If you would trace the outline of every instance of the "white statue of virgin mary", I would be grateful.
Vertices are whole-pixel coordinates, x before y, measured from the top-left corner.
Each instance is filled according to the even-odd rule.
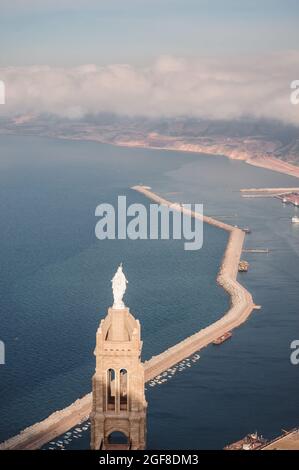
[[[116,272],[111,282],[112,282],[113,297],[114,297],[113,309],[121,309],[125,308],[124,302],[123,301],[123,297],[125,293],[126,289],[126,286],[128,282],[123,272],[122,266],[122,262]]]

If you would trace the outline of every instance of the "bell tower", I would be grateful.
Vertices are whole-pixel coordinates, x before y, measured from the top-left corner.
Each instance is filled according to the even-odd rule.
[[[96,369],[92,381],[91,443],[91,448],[111,450],[116,449],[144,449],[146,436],[146,409],[147,405],[144,392],[144,369],[141,360],[141,351],[142,347],[140,323],[134,317],[122,301],[126,288],[127,281],[120,265],[112,281],[114,300],[113,307],[109,308],[106,318],[102,320],[97,332],[95,353],[96,359]]]

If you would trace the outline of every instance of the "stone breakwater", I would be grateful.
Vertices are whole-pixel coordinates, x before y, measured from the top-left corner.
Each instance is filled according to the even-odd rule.
[[[224,333],[237,327],[245,321],[251,313],[255,306],[251,295],[237,280],[238,267],[244,243],[245,233],[240,229],[212,218],[194,212],[181,206],[180,204],[171,202],[159,196],[143,186],[136,186],[132,188],[159,204],[167,205],[173,210],[177,210],[194,217],[199,218],[205,222],[228,232],[229,238],[218,276],[217,281],[230,296],[231,302],[230,308],[223,317],[207,327],[194,334],[158,355],[153,357],[144,363],[146,381],[149,381],[192,354],[211,343]],[[41,422],[27,428],[19,434],[0,444],[0,450],[19,449],[38,449],[48,442],[63,434],[76,425],[87,419],[91,410],[91,394],[88,394],[63,410],[57,411]]]
[[[35,450],[40,448],[48,442],[63,434],[76,425],[87,420],[90,414],[92,397],[90,392],[82,398],[77,400],[68,407],[53,413],[48,417],[42,421],[31,426],[25,429],[15,436],[0,444],[0,450]]]
[[[218,274],[217,281],[225,290],[230,295],[231,303],[230,309],[222,318],[160,354],[152,358],[144,363],[146,380],[150,380],[175,364],[211,343],[224,333],[237,327],[246,320],[251,313],[255,306],[251,295],[237,280],[238,267],[243,247],[245,237],[245,233],[240,229],[207,216],[196,213],[185,208],[180,204],[171,202],[159,196],[143,186],[136,186],[131,188],[143,194],[150,199],[159,204],[166,205],[172,209],[180,211],[184,214],[198,218],[209,224],[226,231],[230,234],[220,270]]]
[[[261,450],[273,450],[299,450],[299,427],[288,432],[284,432],[284,434],[273,440],[261,448]]]

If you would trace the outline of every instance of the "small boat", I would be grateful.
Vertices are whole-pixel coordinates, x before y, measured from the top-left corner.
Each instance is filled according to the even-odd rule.
[[[224,446],[224,450],[236,450],[240,451],[240,450],[244,451],[255,450],[259,449],[264,446],[267,442],[267,441],[263,436],[259,436],[257,433],[249,434],[242,439],[225,447]]]
[[[219,345],[221,344],[232,337],[232,333],[230,332],[226,332],[215,340],[213,342],[214,345]]]
[[[247,272],[249,268],[249,263],[246,261],[242,260],[239,262],[238,271],[241,272]]]
[[[292,223],[297,224],[295,223],[299,223],[299,216],[294,216],[292,219]]]

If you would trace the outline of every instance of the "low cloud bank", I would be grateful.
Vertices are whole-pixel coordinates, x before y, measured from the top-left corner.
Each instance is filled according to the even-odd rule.
[[[115,64],[102,67],[94,65],[86,65],[70,68],[56,68],[47,66],[14,67],[0,68],[0,80],[4,80],[6,87],[6,104],[0,107],[0,115],[7,116],[47,113],[61,117],[81,118],[88,114],[95,114],[106,112],[132,116],[163,117],[188,116],[211,119],[234,119],[245,117],[279,119],[287,123],[299,125],[299,106],[291,104],[291,82],[299,78],[299,52],[295,51],[289,53],[255,57],[251,56],[239,58],[204,58],[188,59],[166,56],[160,57],[150,66],[142,68],[125,64]]]

